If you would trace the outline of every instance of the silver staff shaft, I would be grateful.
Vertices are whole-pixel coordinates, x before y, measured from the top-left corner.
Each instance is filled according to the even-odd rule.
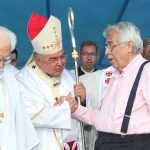
[[[70,31],[72,46],[72,57],[74,60],[74,66],[76,79],[76,83],[80,82],[79,81],[78,70],[78,63],[77,65],[78,59],[78,52],[76,50],[76,46],[74,32],[74,16],[73,11],[71,7],[69,7],[68,12],[68,22]],[[85,150],[85,141],[83,129],[83,124],[84,123],[80,122],[81,134],[82,146],[82,150]],[[78,102],[79,104],[81,103],[80,98],[81,97],[77,97]]]

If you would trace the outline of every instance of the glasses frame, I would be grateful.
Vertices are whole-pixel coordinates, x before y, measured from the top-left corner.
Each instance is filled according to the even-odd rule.
[[[8,57],[2,58],[0,58],[0,62],[2,62],[6,65],[11,63],[12,59],[9,55]]]
[[[119,43],[115,43],[110,45],[106,43],[105,49],[113,49],[117,46],[121,44],[125,44],[125,42],[117,42]]]
[[[96,57],[97,55],[97,53],[93,53],[92,51],[92,53],[84,52],[80,52],[80,53],[83,57],[87,57],[91,56],[92,57]]]

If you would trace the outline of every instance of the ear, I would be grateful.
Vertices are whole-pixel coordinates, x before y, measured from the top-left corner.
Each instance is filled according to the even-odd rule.
[[[133,52],[134,45],[132,41],[129,41],[128,44],[128,52]]]
[[[81,55],[79,51],[78,54],[78,59],[81,60]]]

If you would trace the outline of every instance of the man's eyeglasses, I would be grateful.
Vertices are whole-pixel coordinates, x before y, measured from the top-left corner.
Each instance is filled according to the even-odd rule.
[[[89,57],[89,56],[93,57],[97,56],[97,53],[92,53],[84,52],[79,53],[84,57]]]
[[[108,44],[106,43],[105,49],[112,49],[121,44],[126,44],[122,42],[120,43]]]
[[[66,58],[66,54],[61,55],[63,56],[50,58],[47,60],[52,63],[56,63],[59,59],[61,60],[65,60]]]
[[[12,59],[11,57],[7,57],[3,58],[0,58],[0,62],[3,62],[5,65],[11,63]]]

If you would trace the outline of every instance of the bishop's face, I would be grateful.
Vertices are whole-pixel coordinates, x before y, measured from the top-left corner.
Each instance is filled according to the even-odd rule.
[[[66,56],[64,50],[60,50],[62,51],[58,51],[57,53],[52,54],[44,55],[38,59],[36,59],[36,63],[41,70],[50,75],[54,77],[56,77],[60,76],[64,69],[66,64]]]

